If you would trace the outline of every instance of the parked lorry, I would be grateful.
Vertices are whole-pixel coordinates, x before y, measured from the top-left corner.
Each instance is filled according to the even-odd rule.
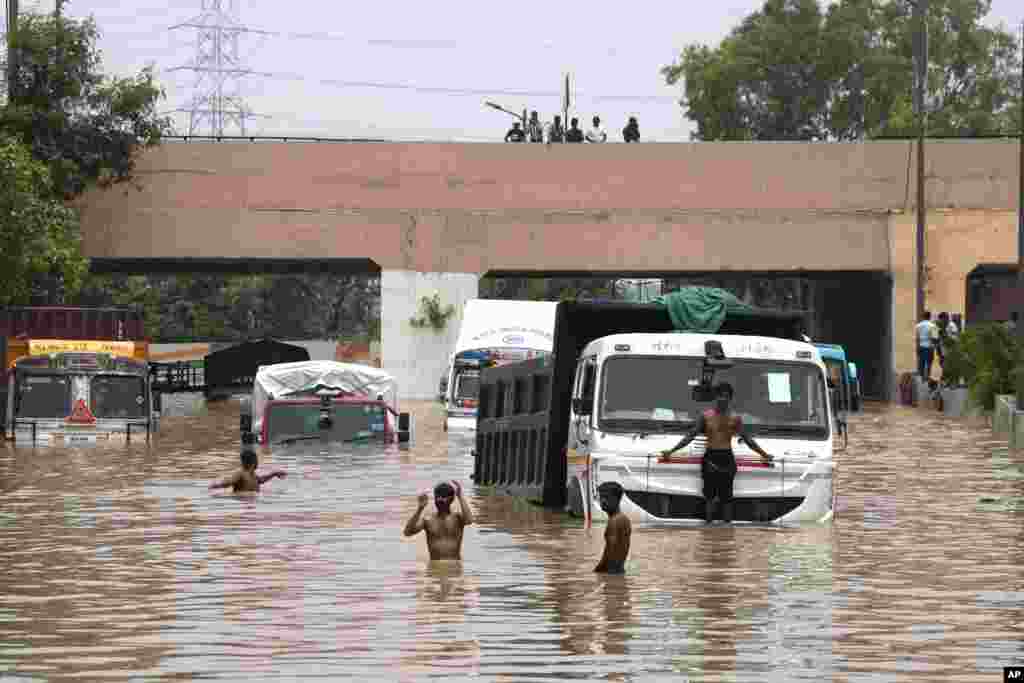
[[[672,524],[700,523],[704,518],[701,474],[702,436],[676,457],[664,458],[658,453],[673,447],[695,424],[699,414],[710,407],[714,384],[728,381],[735,390],[734,409],[759,444],[775,459],[766,465],[740,442],[733,445],[737,460],[734,518],[737,522],[817,522],[830,520],[833,507],[833,439],[846,426],[842,417],[834,417],[835,392],[828,389],[825,368],[818,349],[800,338],[805,313],[761,310],[739,305],[729,293],[709,288],[689,288],[647,304],[561,302],[557,307],[552,356],[482,371],[474,470],[475,481],[596,521],[605,518],[597,502],[596,486],[605,481],[618,481],[626,491],[621,509],[636,520]],[[716,297],[725,302],[714,316],[687,313],[687,306],[713,308]]]

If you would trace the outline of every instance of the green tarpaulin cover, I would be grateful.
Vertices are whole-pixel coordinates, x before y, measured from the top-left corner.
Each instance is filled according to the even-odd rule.
[[[684,288],[656,298],[653,303],[667,307],[672,323],[678,332],[716,333],[721,327],[727,315],[748,316],[755,314],[755,309],[744,303],[731,293],[722,289],[710,287],[695,286]]]

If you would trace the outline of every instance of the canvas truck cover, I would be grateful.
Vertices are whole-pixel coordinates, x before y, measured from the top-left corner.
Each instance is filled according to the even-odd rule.
[[[678,331],[705,333],[717,333],[725,321],[727,316],[732,318],[755,317],[759,314],[757,309],[743,302],[726,290],[711,287],[693,286],[684,288],[656,298],[653,304],[665,307],[674,327]]]
[[[397,411],[397,383],[391,375],[380,369],[364,365],[320,360],[277,364],[259,367],[254,382],[252,404],[253,430],[260,431],[267,402],[274,399],[304,394],[312,396],[321,389],[334,390],[375,399],[378,394],[382,394],[386,403]]]
[[[559,302],[470,299],[465,303],[460,331],[453,355],[469,350],[506,347],[527,348],[543,351],[552,351],[556,311]]]

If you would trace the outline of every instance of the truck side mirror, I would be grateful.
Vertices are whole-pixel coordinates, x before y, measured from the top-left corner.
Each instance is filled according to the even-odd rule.
[[[411,415],[407,412],[403,412],[398,414],[397,437],[398,443],[408,443],[411,441],[413,424]]]
[[[714,401],[713,389],[710,385],[700,384],[693,387],[692,394],[693,400],[698,403],[708,403]]]
[[[590,402],[588,399],[580,398],[574,398],[572,401],[572,406],[573,412],[577,415],[583,416],[590,415],[592,411]]]

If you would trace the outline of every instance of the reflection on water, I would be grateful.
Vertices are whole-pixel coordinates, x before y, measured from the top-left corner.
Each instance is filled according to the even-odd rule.
[[[981,427],[949,423],[936,414],[886,407],[854,418],[849,451],[839,457],[837,517],[831,526],[789,529],[767,527],[670,529],[636,525],[625,577],[593,574],[603,546],[602,530],[516,499],[476,491],[470,480],[472,435],[444,434],[437,404],[413,404],[418,441],[411,449],[365,444],[330,447],[308,442],[260,452],[260,469],[283,467],[290,476],[267,483],[257,497],[209,493],[205,486],[238,466],[237,402],[204,404],[199,397],[168,397],[160,433],[154,444],[103,444],[77,449],[6,445],[0,453],[0,556],[5,588],[0,599],[0,679],[142,680],[151,678],[423,680],[436,677],[480,676],[483,680],[746,681],[997,680],[1003,666],[1023,663],[1024,586],[1019,560],[1024,461]],[[463,481],[479,522],[465,531],[463,562],[429,563],[423,536],[406,540],[400,532],[420,493],[452,477]]]

